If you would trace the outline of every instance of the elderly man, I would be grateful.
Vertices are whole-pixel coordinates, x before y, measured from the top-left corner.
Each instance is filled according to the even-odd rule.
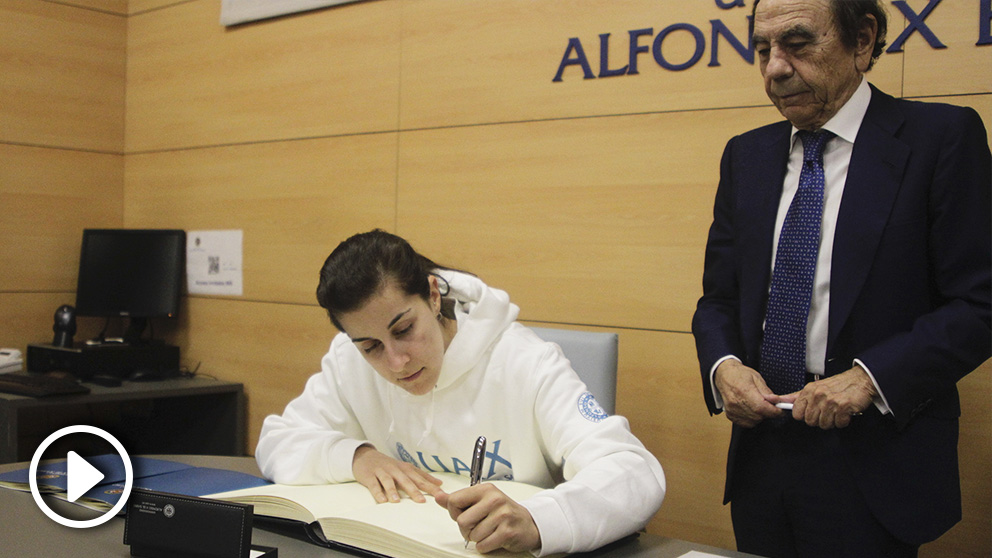
[[[917,556],[919,545],[937,538],[961,518],[957,455],[959,403],[956,382],[992,355],[992,254],[990,221],[992,166],[986,130],[974,110],[948,105],[897,100],[868,84],[864,77],[883,49],[887,18],[880,0],[759,0],[754,9],[753,38],[767,94],[787,121],[754,130],[734,138],[726,145],[708,240],[701,298],[692,322],[707,403],[712,414],[724,411],[733,424],[725,497],[731,504],[738,549],[765,556]]]

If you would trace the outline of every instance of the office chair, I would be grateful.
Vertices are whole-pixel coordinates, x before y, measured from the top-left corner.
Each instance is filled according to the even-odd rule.
[[[615,413],[616,385],[618,362],[618,335],[614,333],[530,327],[541,339],[558,344],[576,372],[605,411],[611,415]]]

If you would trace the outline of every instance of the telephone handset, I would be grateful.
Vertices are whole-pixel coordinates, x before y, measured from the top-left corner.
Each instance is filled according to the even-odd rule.
[[[0,373],[15,372],[21,372],[23,363],[22,354],[20,350],[9,348],[2,348],[0,351]]]

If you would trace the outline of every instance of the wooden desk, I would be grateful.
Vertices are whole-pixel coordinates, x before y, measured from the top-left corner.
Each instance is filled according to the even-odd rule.
[[[29,493],[0,488],[0,539],[3,543],[3,554],[27,558],[93,556],[109,558],[129,558],[129,547],[123,544],[123,517],[114,518],[100,526],[88,529],[76,529],[65,527],[52,521],[38,509]],[[653,535],[642,534],[637,538],[591,553],[573,556],[591,558],[678,558],[693,550],[723,557],[743,558],[751,555]],[[279,558],[347,558],[353,555],[321,547],[259,529],[253,529],[252,544],[278,548]],[[196,466],[220,468],[261,475],[252,457],[227,457],[166,455],[153,457],[183,462]],[[46,496],[49,507],[64,517],[81,520],[97,517],[97,512]],[[0,465],[0,473],[25,467],[27,463]]]
[[[121,442],[129,454],[192,454],[237,456],[244,455],[246,430],[243,388],[242,384],[197,377],[147,382],[125,382],[121,387],[105,387],[87,383],[91,390],[90,394],[36,398],[0,393],[0,463],[30,461],[35,450],[46,437],[63,427],[78,424],[87,424],[106,430]]]

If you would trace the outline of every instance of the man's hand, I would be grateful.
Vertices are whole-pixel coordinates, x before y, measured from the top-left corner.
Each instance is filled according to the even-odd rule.
[[[363,445],[357,449],[353,458],[353,471],[356,481],[367,487],[376,501],[380,503],[400,501],[400,491],[404,492],[414,501],[420,503],[426,502],[423,492],[434,496],[439,492],[442,481],[408,463],[397,460],[380,452],[370,445]]]
[[[448,510],[449,514],[457,523],[464,539],[476,542],[476,550],[482,554],[502,548],[512,552],[523,552],[540,548],[541,543],[540,534],[528,510],[510,498],[492,484],[482,483],[450,494],[440,491],[435,496],[436,502]]]
[[[846,372],[817,381],[808,383],[805,388],[796,394],[792,416],[797,420],[804,421],[807,425],[823,429],[844,428],[850,424],[852,416],[859,414],[871,406],[877,393],[873,383],[865,370],[858,365]]]
[[[781,399],[772,392],[758,372],[734,359],[728,359],[720,364],[714,374],[714,382],[724,401],[724,408],[728,418],[735,424],[747,428],[752,428],[766,419],[783,416],[783,411],[774,406]]]

